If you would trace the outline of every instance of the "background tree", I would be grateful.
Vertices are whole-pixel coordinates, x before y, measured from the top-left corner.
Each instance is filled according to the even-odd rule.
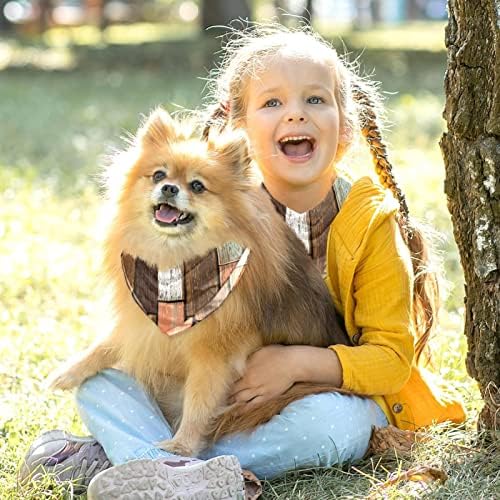
[[[289,27],[306,24],[312,24],[314,17],[314,0],[303,0],[299,3],[295,3],[284,0],[273,0],[273,4],[276,16],[280,23]]]
[[[307,0],[305,3],[303,11],[302,16],[307,23],[310,24],[312,23],[313,15],[313,0]]]
[[[245,19],[251,19],[251,11],[249,3],[247,0],[205,0],[202,2],[201,17],[201,23],[204,30],[211,26],[224,25],[228,25],[232,20],[240,18]]]
[[[499,258],[500,254],[500,189],[500,13],[496,0],[449,0],[449,21],[446,32],[446,45],[448,49],[448,64],[445,81],[446,103],[444,115],[448,125],[448,132],[443,135],[441,144],[446,170],[445,188],[466,282],[465,297],[465,332],[468,342],[467,370],[478,382],[485,404],[479,419],[479,427],[500,430],[500,334],[499,330],[500,278]]]

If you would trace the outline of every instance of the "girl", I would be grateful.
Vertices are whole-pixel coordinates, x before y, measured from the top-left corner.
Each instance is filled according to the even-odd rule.
[[[216,101],[208,126],[243,128],[248,134],[252,155],[262,174],[265,187],[285,216],[304,232],[310,227],[310,215],[333,190],[339,211],[315,251],[325,261],[326,281],[335,304],[342,315],[353,346],[316,347],[275,345],[264,347],[249,357],[245,374],[233,387],[231,400],[244,403],[247,408],[280,395],[296,382],[329,383],[360,396],[326,393],[306,397],[289,405],[277,416],[251,433],[224,437],[199,458],[208,462],[175,459],[154,444],[171,436],[171,430],[156,405],[130,377],[116,370],[107,370],[83,383],[76,396],[82,418],[96,440],[78,438],[56,431],[43,435],[28,452],[22,475],[26,475],[41,463],[60,478],[81,476],[85,485],[98,471],[89,488],[89,498],[119,497],[127,491],[140,490],[144,497],[173,488],[179,475],[188,499],[209,487],[204,478],[211,469],[223,480],[217,488],[221,495],[241,487],[238,462],[226,455],[235,455],[242,467],[262,478],[273,478],[295,468],[326,466],[361,459],[366,452],[373,426],[394,425],[401,429],[415,429],[439,420],[463,421],[465,415],[459,403],[441,403],[422,379],[416,365],[435,322],[438,299],[436,277],[428,271],[428,250],[419,229],[411,222],[404,197],[393,176],[377,123],[378,96],[373,85],[360,79],[326,42],[311,32],[291,31],[275,26],[263,26],[252,29],[228,44],[225,58],[214,88]],[[351,185],[335,168],[360,131],[368,143],[381,186],[364,177]],[[145,471],[157,481],[136,483]],[[102,393],[114,404],[103,404]]]

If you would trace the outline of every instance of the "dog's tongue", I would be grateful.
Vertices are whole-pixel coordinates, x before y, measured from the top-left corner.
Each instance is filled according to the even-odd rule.
[[[155,218],[161,222],[170,223],[174,221],[180,216],[181,212],[176,209],[175,208],[165,204],[162,204],[159,209],[155,213]]]
[[[283,152],[288,156],[303,156],[309,154],[312,150],[312,143],[308,140],[304,140],[296,144],[290,142],[283,144]]]

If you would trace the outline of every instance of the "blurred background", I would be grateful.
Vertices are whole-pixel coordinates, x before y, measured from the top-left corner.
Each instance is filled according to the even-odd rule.
[[[420,20],[446,20],[446,0],[199,0],[134,0],[1,0],[0,20],[4,29],[28,34],[41,33],[54,26],[97,26],[101,31],[114,24],[146,22],[157,24],[182,25],[195,29],[200,26],[207,27],[219,24],[225,24],[235,18],[268,18],[276,15],[281,16],[287,13],[304,17],[307,22],[325,21],[344,24],[361,29],[382,23],[398,23]]]
[[[440,334],[434,339],[434,369],[442,376],[469,392],[463,361],[466,348],[462,333],[463,279],[443,190],[444,169],[438,142],[446,124],[441,117],[444,104],[443,82],[446,65],[444,34],[447,19],[446,0],[0,0],[0,258],[0,332],[1,373],[20,373],[41,381],[56,361],[87,344],[99,328],[91,321],[100,292],[98,286],[98,231],[100,190],[96,177],[105,155],[124,144],[119,137],[135,132],[143,113],[160,104],[171,110],[200,108],[206,95],[206,79],[218,56],[221,28],[235,18],[263,21],[273,19],[291,26],[307,21],[351,61],[357,60],[360,72],[380,82],[387,110],[387,138],[396,174],[406,192],[411,212],[438,231],[437,247],[447,282]],[[356,175],[371,175],[373,170],[366,148],[359,145],[345,161]],[[22,402],[23,388],[10,390]]]

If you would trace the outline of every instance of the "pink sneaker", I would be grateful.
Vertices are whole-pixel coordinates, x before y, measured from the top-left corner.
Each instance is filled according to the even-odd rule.
[[[235,499],[241,500],[245,499],[244,480],[242,470],[236,456],[223,455],[206,461],[186,458],[170,458],[134,460],[105,470],[96,475],[91,481],[87,492],[88,500],[109,500],[113,499],[128,500],[158,499],[199,500]]]
[[[71,482],[77,491],[84,491],[94,476],[112,466],[100,444],[94,439],[90,437],[80,437],[61,430],[52,430],[44,433],[35,440],[28,451],[21,465],[19,472],[19,480],[23,482],[29,480],[37,481],[47,474],[51,474],[58,483]]]

